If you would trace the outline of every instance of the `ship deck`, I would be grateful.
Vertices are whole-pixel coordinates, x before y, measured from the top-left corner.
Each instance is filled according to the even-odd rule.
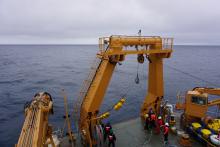
[[[136,118],[127,121],[115,124],[113,124],[113,130],[116,136],[116,147],[161,147],[165,146],[163,142],[163,138],[162,134],[158,135],[157,135],[154,133],[150,133],[150,131],[147,131],[143,129],[143,126],[140,118]],[[178,134],[177,136],[176,134],[170,132],[169,135],[169,145],[166,147],[180,147]],[[192,146],[195,147],[203,147],[203,145],[198,142],[197,142],[192,139]],[[67,142],[68,141],[63,141],[61,146],[69,146]],[[79,142],[80,141],[77,141],[76,146],[81,146]],[[105,145],[106,147],[108,146],[107,143]]]
[[[116,145],[116,146],[121,147],[162,147],[164,146],[163,137],[162,133],[161,133],[158,135],[153,132],[147,131],[142,128],[144,128],[141,122],[141,120],[140,118],[136,118],[131,120],[114,125],[113,128],[117,138]],[[169,143],[168,147],[170,146],[174,147],[178,147],[180,146],[178,140],[179,142],[179,137],[175,134],[170,132],[169,135]],[[202,144],[199,144],[199,143],[192,140],[192,146],[198,147],[200,146],[202,147]]]

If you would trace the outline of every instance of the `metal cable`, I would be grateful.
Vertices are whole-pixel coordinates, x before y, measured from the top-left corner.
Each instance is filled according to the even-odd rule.
[[[190,77],[198,80],[209,84],[216,87],[220,87],[214,83],[208,81],[194,75],[181,70],[175,67],[169,66],[171,65],[164,64],[165,66],[173,70],[188,76]]]

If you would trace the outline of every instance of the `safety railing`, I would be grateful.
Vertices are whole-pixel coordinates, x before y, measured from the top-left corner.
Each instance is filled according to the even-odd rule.
[[[108,46],[109,38],[110,37],[101,37],[103,38],[99,38],[99,48],[100,52],[104,52]]]
[[[101,37],[103,38],[99,38],[99,48],[100,52],[104,52],[106,49],[107,47],[108,49],[109,37]],[[173,49],[173,38],[162,38],[162,49]],[[158,36],[139,36],[141,38],[161,38]],[[137,36],[125,36],[128,38],[137,37]]]
[[[79,95],[78,95],[76,103],[74,105],[74,110],[73,114],[74,113],[75,120],[77,123],[79,118],[81,106],[84,98],[85,98],[92,83],[93,79],[94,79],[99,66],[101,63],[101,59],[99,58],[95,58],[95,60],[94,60],[90,69],[90,71],[87,78],[84,81],[79,93]]]
[[[162,38],[162,49],[173,49],[173,38]]]

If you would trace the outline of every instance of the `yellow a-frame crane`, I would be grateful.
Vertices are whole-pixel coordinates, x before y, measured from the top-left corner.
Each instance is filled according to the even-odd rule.
[[[134,54],[138,54],[138,62],[143,63],[144,56],[149,59],[149,65],[148,88],[147,95],[143,103],[141,110],[141,117],[151,108],[155,110],[155,112],[159,112],[160,104],[164,94],[163,87],[163,58],[169,58],[172,52],[173,38],[163,38],[154,36],[150,37],[138,36],[112,36],[110,37],[100,38],[100,52],[96,55],[100,60],[96,69],[87,88],[84,92],[83,99],[81,106],[80,115],[80,119],[79,124],[80,130],[85,142],[91,146],[95,143],[94,138],[92,136],[92,131],[94,127],[98,122],[96,118],[98,117],[100,107],[115,67],[117,63],[125,60],[126,55]],[[127,46],[135,46],[135,49],[131,50],[126,50],[123,48]],[[106,49],[104,48],[105,44],[108,45]]]
[[[89,81],[85,82],[86,85],[81,92],[82,104],[81,102],[80,113],[79,128],[82,135],[83,141],[90,146],[93,146],[95,143],[93,136],[93,131],[92,131],[99,121],[98,117],[101,104],[115,67],[117,63],[124,61],[126,55],[134,54],[138,54],[138,62],[143,63],[144,61],[144,55],[149,61],[149,65],[148,88],[147,95],[142,106],[141,111],[141,117],[150,109],[148,108],[153,108],[155,112],[159,112],[160,104],[164,94],[163,87],[163,58],[169,58],[172,52],[173,38],[164,38],[153,36],[154,37],[134,36],[112,36],[107,38],[100,38],[100,50],[96,58],[100,60],[97,65],[93,70],[93,74],[89,76]],[[16,146],[20,147],[23,146],[31,146],[35,147],[42,146],[48,146],[48,144],[55,146],[54,141],[52,137],[52,129],[48,122],[48,118],[51,111],[52,113],[52,100],[51,95],[45,92],[43,93],[38,93],[30,104],[25,110],[26,115],[25,120],[18,142]],[[127,50],[123,48],[127,46],[135,46],[135,49]],[[103,47],[107,44],[107,48]],[[123,99],[119,102],[124,102]]]

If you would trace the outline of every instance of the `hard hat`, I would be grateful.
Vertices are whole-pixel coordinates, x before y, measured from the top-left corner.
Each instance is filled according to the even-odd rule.
[[[161,119],[161,116],[158,116],[158,119]]]
[[[169,126],[169,124],[167,123],[164,124],[167,126]]]
[[[146,119],[148,117],[150,116],[147,114],[145,114]]]

